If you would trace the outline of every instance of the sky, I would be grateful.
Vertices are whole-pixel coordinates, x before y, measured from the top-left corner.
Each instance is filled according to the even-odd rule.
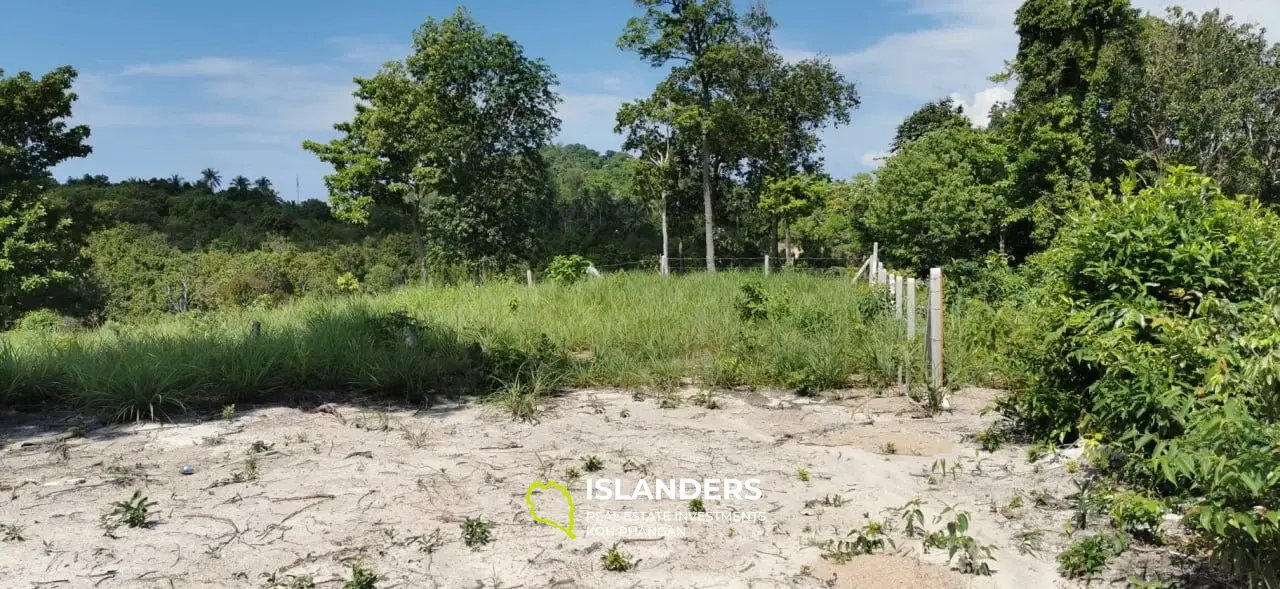
[[[93,155],[58,166],[56,177],[104,174],[112,178],[182,176],[196,179],[202,169],[212,167],[224,176],[269,177],[285,198],[326,198],[323,176],[332,170],[299,146],[304,139],[327,140],[335,135],[332,124],[352,118],[354,77],[372,75],[382,63],[407,56],[413,31],[429,16],[447,17],[460,0],[380,0],[368,3],[330,0],[222,0],[218,2],[158,0],[0,0],[0,66],[9,76],[23,70],[38,75],[65,64],[79,70],[73,121],[91,126]],[[1012,97],[1012,89],[989,81],[1017,51],[1012,19],[1020,0],[775,0],[767,6],[779,24],[774,40],[788,58],[826,56],[857,86],[862,102],[849,126],[825,130],[823,153],[829,173],[842,178],[877,167],[898,122],[925,102],[949,96],[965,106],[975,123],[983,124],[991,104]],[[545,59],[559,78],[561,131],[557,143],[581,143],[600,151],[620,148],[620,138],[611,132],[619,104],[648,94],[663,74],[615,45],[627,19],[640,13],[630,0],[474,0],[464,4],[490,32],[503,32],[520,43],[528,56]],[[1186,0],[1177,3],[1196,12],[1219,8],[1239,19],[1280,31],[1280,3],[1273,0]],[[1143,10],[1163,12],[1169,0],[1134,0]]]

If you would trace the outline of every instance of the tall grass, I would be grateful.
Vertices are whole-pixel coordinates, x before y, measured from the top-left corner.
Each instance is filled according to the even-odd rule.
[[[121,419],[152,418],[195,407],[261,401],[294,391],[373,393],[416,399],[436,395],[485,392],[504,377],[529,379],[532,375],[500,370],[500,365],[526,365],[529,357],[555,355],[556,381],[569,385],[670,388],[686,377],[717,385],[844,387],[859,382],[881,387],[895,380],[901,354],[901,324],[893,319],[883,296],[835,277],[782,272],[764,279],[757,274],[725,273],[664,278],[651,275],[616,275],[568,286],[505,284],[404,289],[384,296],[304,301],[275,310],[175,316],[144,324],[111,326],[83,333],[0,333],[0,405],[25,405],[47,403],[113,412]],[[745,321],[734,306],[746,282],[759,282],[779,307],[765,320]],[[967,354],[967,340],[948,341],[948,354]],[[251,336],[249,324],[260,320],[261,335]],[[976,377],[961,370],[964,380]]]

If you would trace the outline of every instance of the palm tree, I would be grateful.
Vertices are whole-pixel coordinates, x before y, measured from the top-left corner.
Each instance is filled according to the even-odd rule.
[[[271,181],[265,177],[260,177],[254,182],[254,186],[257,191],[269,194],[274,194],[274,193]]]
[[[168,179],[170,184],[174,190],[179,191],[184,187],[184,179],[178,174],[174,174]]]
[[[242,175],[238,175],[232,179],[229,188],[239,192],[247,192],[252,185],[250,180],[246,177]]]
[[[218,171],[211,168],[207,168],[201,171],[202,183],[212,191],[216,191],[222,184],[221,177]]]

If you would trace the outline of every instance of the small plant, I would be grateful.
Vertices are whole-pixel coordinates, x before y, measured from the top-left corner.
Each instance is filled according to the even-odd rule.
[[[560,255],[554,257],[547,268],[547,276],[550,281],[557,284],[566,285],[574,284],[586,277],[588,269],[591,265],[591,262],[579,255]]]
[[[11,523],[0,526],[0,540],[7,542],[21,542],[26,540],[24,534],[25,528],[17,524]]]
[[[627,409],[622,409],[619,414],[620,418],[621,418],[625,419],[630,417],[630,411]]]
[[[993,573],[988,561],[994,560],[993,552],[996,546],[979,544],[975,539],[967,534],[971,517],[969,513],[962,511],[956,511],[948,505],[935,519],[935,523],[941,523],[947,514],[952,514],[951,520],[946,522],[944,530],[929,533],[925,536],[924,547],[927,552],[931,548],[946,549],[949,562],[959,556],[955,567],[960,573],[987,576]]]
[[[837,540],[828,540],[817,545],[822,551],[821,557],[836,564],[847,564],[856,556],[873,554],[884,551],[887,546],[893,547],[893,541],[885,536],[885,525],[881,522],[871,521],[863,529],[851,531],[848,535],[852,540],[841,539]]]
[[[479,548],[492,542],[493,538],[491,528],[492,524],[477,517],[468,517],[462,522],[461,526],[462,538],[465,545],[474,550]]]
[[[571,484],[581,478],[581,472],[575,467],[567,467],[565,474],[566,482]]]
[[[1079,473],[1080,469],[1080,462],[1074,459],[1070,459],[1066,461],[1065,466],[1066,471],[1070,474],[1075,474]]]
[[[109,517],[118,524],[122,524],[132,528],[142,528],[151,526],[149,518],[151,508],[155,506],[155,502],[149,501],[147,497],[142,494],[141,490],[135,490],[130,499],[114,502]]]
[[[351,272],[346,272],[337,278],[336,283],[338,291],[345,294],[353,294],[359,292],[360,288],[360,283],[358,278]]]
[[[624,554],[618,549],[619,543],[615,543],[601,558],[603,568],[607,571],[614,572],[624,572],[634,568],[635,564],[631,560],[630,555]]]
[[[698,393],[693,396],[691,400],[694,405],[702,407],[711,410],[719,409],[720,405],[714,393],[710,390],[706,390]]]
[[[1126,547],[1123,536],[1115,534],[1099,534],[1076,541],[1058,556],[1059,572],[1065,577],[1071,579],[1094,579],[1105,570],[1110,559],[1122,553]]]
[[[235,414],[235,404],[229,404],[223,406],[221,413],[222,419],[229,422],[234,420]]]
[[[705,513],[706,509],[703,500],[700,498],[696,498],[689,501],[688,506],[688,511],[695,513]]]
[[[376,589],[377,584],[379,577],[375,572],[365,566],[362,561],[357,561],[351,565],[351,578],[343,584],[342,589]]]
[[[797,478],[802,482],[806,483],[810,481],[810,473],[806,468],[802,468],[797,471]]]
[[[1160,529],[1165,513],[1165,508],[1161,502],[1142,493],[1130,492],[1125,492],[1113,495],[1110,510],[1111,522],[1112,526],[1130,535],[1141,536],[1155,543],[1161,543],[1163,538]]]
[[[243,462],[243,469],[232,473],[231,483],[243,483],[257,480],[259,476],[259,458],[255,455],[249,455]]]
[[[924,515],[921,508],[922,502],[918,499],[913,499],[899,508],[890,509],[889,511],[902,519],[904,524],[904,534],[908,537],[923,537],[927,532],[924,526]]]
[[[414,431],[406,427],[403,431],[403,438],[409,442],[410,446],[416,449],[421,449],[427,446],[429,431],[425,428],[418,431]]]
[[[999,424],[995,424],[976,434],[976,439],[979,443],[983,452],[994,453],[1000,449],[1004,442],[1005,430]]]
[[[895,455],[898,453],[898,449],[895,443],[891,442],[885,442],[881,447],[882,454]]]
[[[582,461],[584,462],[583,469],[589,473],[594,473],[602,471],[604,468],[603,460],[597,456],[593,455],[587,457]]]

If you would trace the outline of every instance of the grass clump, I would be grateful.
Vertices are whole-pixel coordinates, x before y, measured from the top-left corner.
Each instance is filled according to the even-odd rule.
[[[475,550],[492,542],[493,541],[492,524],[477,517],[468,517],[460,525],[461,529],[462,539],[466,546]]]
[[[133,494],[129,499],[115,502],[111,504],[111,510],[103,521],[109,525],[124,525],[131,528],[143,528],[150,527],[153,523],[150,518],[151,510],[157,503],[148,499],[140,490],[135,490]]]
[[[352,564],[350,573],[351,577],[342,584],[342,589],[376,589],[379,579],[379,575],[371,569],[365,566],[362,561],[358,561]]]
[[[635,565],[630,556],[621,552],[618,547],[620,543],[615,543],[602,555],[601,559],[604,570],[612,572],[624,572],[632,569]]]

